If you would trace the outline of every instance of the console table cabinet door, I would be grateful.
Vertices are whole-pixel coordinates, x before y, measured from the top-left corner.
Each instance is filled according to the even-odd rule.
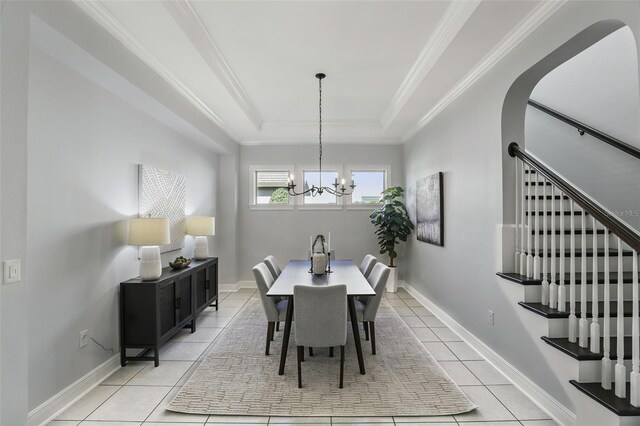
[[[195,273],[196,287],[196,311],[199,312],[206,308],[208,305],[208,295],[207,268],[202,268]]]
[[[124,288],[124,294],[122,298],[124,305],[122,320],[128,326],[123,329],[124,334],[123,339],[125,345],[137,344],[142,345],[153,345],[156,339],[156,305],[147,303],[148,300],[154,300],[156,296],[156,291],[152,288],[132,289],[128,288]],[[147,309],[141,309],[142,306],[147,306]]]
[[[177,280],[178,285],[177,300],[176,304],[178,312],[178,325],[180,325],[190,317],[192,317],[193,312],[192,299],[192,281],[193,273]]]
[[[173,281],[160,286],[158,290],[159,296],[159,300],[158,307],[160,315],[160,335],[161,337],[172,331],[177,325],[176,288],[176,282]]]
[[[216,310],[218,310],[218,263],[214,261],[214,263],[206,268],[206,276],[207,300],[207,304],[211,304],[216,300]]]

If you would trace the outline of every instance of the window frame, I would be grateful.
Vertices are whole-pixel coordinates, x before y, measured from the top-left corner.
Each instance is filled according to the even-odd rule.
[[[358,164],[350,164],[345,167],[346,172],[345,175],[351,177],[353,172],[384,172],[383,191],[389,188],[389,177],[391,169],[391,165],[373,164],[360,165]],[[383,205],[383,203],[377,203],[365,204],[353,203],[352,195],[343,197],[346,198],[345,203],[346,208],[350,210],[369,210],[377,208]]]
[[[336,204],[305,204],[304,200],[304,196],[297,196],[296,205],[299,210],[343,210],[344,200],[340,197],[336,196]],[[319,172],[317,163],[316,165],[301,165],[296,167],[296,179],[297,185],[302,185],[304,181],[304,172]],[[325,172],[336,172],[338,178],[344,170],[341,165],[333,164],[323,164],[322,171]],[[330,186],[334,182],[330,182],[329,185],[323,185],[326,186]]]
[[[293,175],[295,169],[293,165],[251,165],[249,168],[249,177],[250,175],[249,184],[249,208],[252,210],[293,210],[295,203],[295,197],[289,195],[289,204],[261,204],[257,203],[257,172],[283,171],[287,171],[288,176]]]

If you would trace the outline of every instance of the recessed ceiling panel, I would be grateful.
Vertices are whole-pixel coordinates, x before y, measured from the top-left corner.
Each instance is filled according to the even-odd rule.
[[[230,1],[226,2],[192,2],[193,6],[209,30],[234,72],[253,101],[264,120],[268,122],[312,121],[317,115],[317,81],[314,77],[316,72],[325,72],[328,78],[323,81],[325,116],[328,120],[379,120],[381,114],[409,71],[446,8],[449,2],[257,2]]]

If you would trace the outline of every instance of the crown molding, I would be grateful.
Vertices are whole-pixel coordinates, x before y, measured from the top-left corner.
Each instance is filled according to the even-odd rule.
[[[323,129],[330,128],[354,128],[367,129],[371,131],[376,131],[381,132],[384,130],[381,124],[378,120],[369,120],[365,119],[361,120],[351,120],[347,119],[327,120],[322,120]],[[262,126],[264,132],[266,132],[273,128],[286,127],[300,127],[318,129],[319,123],[317,120],[301,120],[297,121],[274,121],[264,122]]]
[[[405,78],[381,116],[380,121],[385,129],[392,123],[406,103],[413,95],[423,80],[445,51],[479,5],[481,0],[475,1],[455,1],[450,4],[441,18],[432,34]]]
[[[554,1],[544,1],[537,6],[504,37],[486,56],[435,105],[402,137],[405,142],[416,134],[432,120],[443,110],[463,93],[473,85],[537,28],[541,25],[569,0],[556,0]]]
[[[323,120],[323,143],[351,143],[394,144],[403,143],[399,137],[385,135],[384,130],[378,120]],[[318,144],[318,122],[313,120],[301,120],[299,121],[280,121],[264,122],[260,133],[257,137],[247,138],[239,142],[243,145],[295,144]]]
[[[364,137],[340,136],[338,137],[323,139],[323,146],[326,144],[330,145],[339,144],[362,145],[369,145],[373,146],[382,145],[402,145],[403,141],[399,138],[389,137]],[[238,143],[243,146],[267,146],[290,145],[304,145],[317,146],[319,140],[305,137],[291,137],[274,137],[242,140]]]
[[[216,76],[223,84],[229,93],[256,129],[260,130],[263,121],[257,109],[231,68],[211,34],[197,12],[188,0],[164,2],[165,7],[182,30],[191,41],[196,49]]]
[[[173,88],[180,94],[186,98],[193,106],[224,131],[234,140],[238,140],[238,138],[220,117],[216,114],[178,78],[159,62],[155,56],[149,52],[135,36],[121,23],[98,1],[84,0],[73,0],[76,5],[120,42],[143,62],[159,75]]]

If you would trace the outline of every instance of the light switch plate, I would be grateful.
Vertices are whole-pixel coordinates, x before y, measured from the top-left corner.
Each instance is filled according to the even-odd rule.
[[[21,270],[20,259],[14,259],[8,260],[3,262],[4,284],[8,284],[18,282],[21,280]]]

